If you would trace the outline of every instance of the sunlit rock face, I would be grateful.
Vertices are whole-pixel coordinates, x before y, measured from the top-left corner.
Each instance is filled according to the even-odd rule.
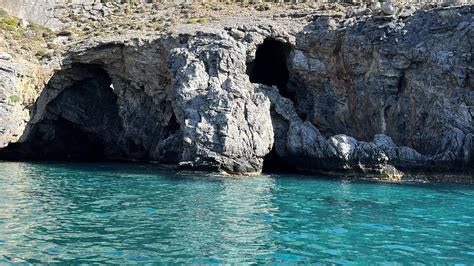
[[[32,22],[45,26],[57,29],[61,28],[62,24],[59,18],[62,14],[64,10],[59,8],[55,12],[56,6],[64,6],[71,1],[63,0],[0,0],[0,7],[4,8],[11,14],[15,16],[27,19]],[[92,4],[95,0],[75,0],[72,2],[79,3]]]
[[[472,37],[472,8],[466,7],[417,12],[413,17],[396,20],[377,18],[357,22],[333,21],[327,17],[318,18],[301,29],[279,27],[268,22],[242,27],[238,35],[231,29],[213,28],[203,32],[189,31],[173,33],[153,39],[89,43],[67,51],[50,80],[37,88],[40,93],[29,105],[22,103],[0,102],[1,106],[23,106],[29,113],[26,123],[16,126],[22,137],[7,137],[9,131],[5,131],[0,157],[4,159],[38,157],[37,153],[75,159],[113,159],[154,161],[186,168],[215,170],[235,174],[250,174],[275,170],[306,170],[333,173],[366,173],[398,179],[413,171],[472,173],[473,143],[472,105],[474,101],[469,41]],[[7,114],[14,117],[14,109],[9,107]],[[1,90],[8,91],[13,85],[7,85]]]
[[[80,48],[68,55],[59,71],[54,74],[30,109],[30,120],[25,128],[19,141],[10,144],[0,152],[0,157],[7,159],[38,158],[72,159],[76,160],[109,159],[156,161],[165,164],[179,164],[186,168],[219,170],[231,173],[258,173],[273,143],[273,134],[270,113],[270,100],[262,93],[257,91],[258,85],[251,84],[246,73],[246,60],[247,46],[241,45],[222,31],[226,39],[221,39],[220,35],[208,36],[195,36],[179,43],[179,36],[128,45],[118,44]]]

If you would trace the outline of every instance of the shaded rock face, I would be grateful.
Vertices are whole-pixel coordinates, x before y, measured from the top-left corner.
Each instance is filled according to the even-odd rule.
[[[0,151],[0,159],[48,159],[96,160],[109,159],[156,161],[163,163],[177,163],[180,154],[182,134],[167,92],[167,86],[170,82],[167,72],[159,68],[163,59],[158,55],[151,59],[161,63],[155,68],[137,63],[144,58],[133,49],[128,50],[119,45],[95,49],[91,52],[78,55],[52,77],[30,110],[30,120],[24,130],[19,142],[10,144]],[[148,71],[154,77],[154,83],[145,84],[139,79],[129,78]],[[126,67],[129,63],[133,68]]]
[[[47,98],[52,98],[44,108],[41,120],[31,125],[26,140],[22,143],[11,144],[5,149],[1,151],[2,157],[20,159],[24,158],[65,159],[86,160],[103,159],[107,157],[118,155],[115,147],[120,129],[118,111],[116,103],[117,98],[112,91],[110,78],[106,72],[97,65],[75,65],[70,69],[58,72],[51,82],[61,82],[66,77],[76,78],[66,88],[59,90],[51,86],[47,86],[38,100],[39,102],[48,100]],[[51,97],[51,94],[58,94],[55,96]],[[42,108],[39,104],[36,108]]]
[[[389,146],[406,146],[420,153],[406,161],[407,154],[384,152],[390,161],[397,165],[414,168],[433,167],[452,169],[472,165],[473,141],[472,104],[474,100],[472,80],[472,45],[472,7],[465,7],[459,9],[422,12],[408,19],[396,21],[369,20],[344,29],[333,30],[327,26],[328,18],[321,18],[306,27],[297,40],[297,49],[293,52],[290,67],[292,75],[291,79],[297,92],[297,111],[306,115],[309,121],[326,137],[336,134],[347,134],[359,140],[377,142],[373,137],[380,133],[390,136]]]
[[[472,173],[473,157],[473,94],[471,48],[472,8],[467,7],[420,12],[406,19],[375,18],[344,27],[330,18],[319,17],[296,36],[267,24],[242,28],[239,37],[229,30],[171,35],[148,41],[135,40],[79,47],[65,56],[62,68],[50,79],[33,106],[29,108],[30,116],[21,138],[0,151],[0,158],[33,157],[45,154],[57,157],[140,160],[179,165],[184,168],[217,170],[234,174],[249,174],[275,170],[305,170],[342,173],[368,173],[392,179],[403,178],[406,171],[425,171],[432,172],[455,171]]]

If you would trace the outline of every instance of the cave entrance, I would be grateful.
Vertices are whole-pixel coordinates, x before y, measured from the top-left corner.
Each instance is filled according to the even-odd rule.
[[[277,86],[280,95],[289,99],[295,103],[295,91],[290,90],[288,87],[289,78],[290,78],[287,62],[291,49],[291,44],[273,39],[266,39],[262,44],[258,46],[256,51],[255,60],[247,64],[247,73],[249,76],[250,82],[262,84],[269,86]],[[262,171],[265,173],[288,173],[296,171],[295,167],[287,163],[278,153],[274,143],[274,146],[268,155],[266,155],[264,159]],[[275,121],[277,115],[272,113],[272,120],[275,132],[284,132],[284,129],[279,130],[275,128],[285,122],[283,121]],[[285,136],[275,136],[276,140],[278,138],[283,139]]]
[[[39,121],[29,123],[26,136],[22,136],[23,141],[8,146],[0,151],[0,159],[20,160],[25,159],[44,159],[86,161],[102,160],[118,154],[114,149],[117,140],[121,125],[118,113],[117,98],[113,91],[112,81],[107,72],[100,65],[86,64],[74,64],[69,68],[56,73],[44,89],[32,110],[32,117],[42,117]]]
[[[279,90],[280,95],[287,98],[294,99],[295,93],[288,90],[287,84],[289,80],[289,73],[287,65],[287,60],[291,50],[290,44],[272,39],[266,39],[262,44],[258,46],[256,53],[255,60],[247,64],[247,73],[252,83],[258,83],[270,86],[276,86]]]
[[[266,155],[263,162],[262,172],[265,173],[292,173],[296,172],[296,168],[283,160],[279,155],[275,149],[275,147],[273,147],[269,154]]]

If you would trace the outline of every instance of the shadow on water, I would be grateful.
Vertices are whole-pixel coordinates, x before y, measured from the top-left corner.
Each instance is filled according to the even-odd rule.
[[[210,182],[220,182],[228,180],[244,181],[261,178],[268,178],[283,181],[296,181],[329,182],[335,184],[370,185],[380,186],[405,187],[428,189],[446,193],[463,194],[458,190],[474,190],[473,184],[433,182],[406,181],[398,182],[387,182],[379,180],[372,180],[361,175],[360,178],[354,177],[350,178],[315,174],[307,172],[298,171],[279,173],[264,174],[256,176],[240,176],[236,175],[232,176],[224,175],[218,173],[187,170],[181,170],[174,166],[165,166],[157,164],[137,162],[116,162],[110,161],[98,163],[96,162],[74,162],[52,161],[35,161],[33,162],[26,162],[23,164],[34,166],[30,169],[37,171],[45,167],[53,168],[65,171],[77,171],[91,173],[91,176],[103,173],[108,173],[105,178],[135,178],[140,177],[165,179],[169,181]],[[10,163],[4,162],[0,161],[0,163]]]

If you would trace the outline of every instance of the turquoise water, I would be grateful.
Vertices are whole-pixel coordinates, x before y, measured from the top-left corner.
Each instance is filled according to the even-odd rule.
[[[75,262],[144,263],[148,262],[191,263],[275,263],[312,262],[347,264],[403,263],[412,262],[429,263],[474,264],[474,187],[444,184],[388,184],[343,181],[299,176],[268,176],[245,178],[228,178],[216,176],[200,176],[160,169],[151,165],[129,164],[66,164],[0,163],[0,264],[12,262]]]

